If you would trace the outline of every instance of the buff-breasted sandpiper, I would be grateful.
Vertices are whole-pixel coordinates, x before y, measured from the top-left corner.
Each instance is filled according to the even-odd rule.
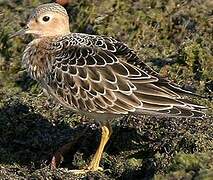
[[[66,9],[57,3],[47,3],[39,6],[34,10],[25,27],[14,35],[31,34],[34,36],[34,40],[28,44],[23,54],[22,62],[33,79],[37,80],[53,99],[72,111],[85,115],[97,121],[101,124],[102,135],[100,144],[91,162],[88,167],[82,170],[77,170],[72,172],[81,172],[94,171],[98,170],[100,161],[104,148],[112,133],[110,122],[118,117],[129,114],[147,114],[163,116],[190,117],[203,117],[205,114],[201,111],[204,107],[193,103],[183,97],[187,94],[192,94],[182,89],[178,86],[170,83],[170,81],[162,77],[157,73],[141,61],[134,51],[130,49],[127,45],[110,37],[77,33],[71,33],[69,26],[69,18]],[[141,66],[136,66],[137,62]]]

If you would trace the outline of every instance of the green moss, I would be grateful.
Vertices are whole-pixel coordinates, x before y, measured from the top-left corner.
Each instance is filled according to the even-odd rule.
[[[82,118],[78,115],[72,114],[68,111],[51,103],[46,102],[47,98],[41,94],[42,90],[38,84],[28,77],[21,67],[21,57],[26,44],[32,39],[28,37],[9,39],[10,35],[21,28],[21,24],[25,23],[31,9],[39,4],[50,1],[30,0],[28,1],[6,1],[0,4],[0,112],[0,179],[86,179],[182,179],[212,179],[212,140],[213,129],[212,124],[213,102],[207,99],[195,99],[196,102],[209,107],[207,112],[208,116],[204,119],[184,119],[149,117],[131,117],[115,123],[111,140],[107,146],[101,165],[105,168],[104,172],[77,176],[70,173],[68,169],[84,167],[92,157],[98,144],[100,135],[93,125],[71,150],[66,159],[61,165],[62,168],[52,172],[48,166],[54,152],[63,144],[74,141],[83,131],[86,125],[82,125]],[[138,0],[134,1],[126,0],[108,0],[96,1],[83,0],[79,1],[74,0],[66,7],[70,16],[72,32],[84,32],[112,36],[123,41],[136,51],[142,60],[164,75],[169,77],[172,81],[193,90],[202,95],[212,96],[213,71],[212,42],[212,19],[210,7],[210,1],[192,1]]]
[[[200,164],[199,164],[200,162],[197,156],[196,156],[192,154],[179,154],[174,158],[174,162],[171,168],[173,170],[179,170],[186,169],[184,170],[188,171],[195,169],[199,169],[200,168]]]
[[[132,159],[128,159],[126,163],[127,169],[131,170],[138,169],[142,164],[142,160],[141,159],[131,158]]]
[[[207,180],[213,178],[212,169],[213,171],[212,164],[212,160],[213,156],[212,152],[207,152],[205,153],[201,153],[189,154],[179,153],[174,157],[173,162],[169,168],[169,172],[168,174],[164,176],[160,175],[156,175],[155,178],[157,180],[164,179],[183,179],[181,178],[188,179],[196,179]]]

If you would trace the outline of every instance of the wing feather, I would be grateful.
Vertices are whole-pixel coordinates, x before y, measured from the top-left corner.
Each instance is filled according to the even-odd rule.
[[[138,57],[130,50],[124,46],[118,45],[117,41],[110,38],[105,38],[94,36],[89,36],[81,35],[80,40],[72,39],[73,43],[66,44],[66,48],[56,52],[48,84],[52,91],[52,94],[56,96],[59,101],[64,103],[72,109],[78,111],[78,110],[97,113],[107,113],[122,114],[135,113],[164,114],[170,116],[195,116],[204,115],[199,110],[201,106],[195,105],[189,101],[184,101],[178,93],[163,85],[166,81],[162,80],[159,75],[150,69],[144,64],[142,64],[142,69],[128,63],[125,59],[137,59]],[[70,38],[74,38],[77,34],[70,36]],[[66,41],[63,39],[62,44]],[[158,84],[159,80],[162,84]]]

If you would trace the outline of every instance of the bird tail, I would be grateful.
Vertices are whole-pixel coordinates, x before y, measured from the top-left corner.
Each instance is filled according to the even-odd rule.
[[[172,109],[164,110],[158,112],[159,114],[164,113],[165,115],[165,113],[170,117],[180,117],[195,118],[203,118],[207,115],[202,111],[197,109],[196,111],[196,109],[192,109],[188,107],[173,107]]]
[[[208,98],[208,97],[200,95],[197,94],[190,91],[184,89],[178,85],[176,84],[174,84],[168,81],[164,81],[166,82],[158,82],[161,88],[165,89],[166,90],[175,92],[181,96],[192,96],[202,98]]]
[[[189,107],[174,106],[167,109],[151,110],[145,108],[141,109],[137,109],[139,110],[135,111],[139,114],[148,114],[160,116],[165,117],[166,114],[166,117],[170,117],[187,118],[204,118],[206,115],[204,111],[203,113],[204,108],[202,109],[195,108]]]
[[[142,101],[143,105],[142,109],[137,109],[137,113],[141,114],[142,113],[166,116],[173,117],[184,117],[197,118],[201,118],[205,117],[205,113],[204,110],[207,109],[206,107],[195,103],[188,99],[184,99],[184,95],[189,95],[194,96],[194,94],[189,91],[184,90],[177,86],[164,82],[165,83],[154,82],[154,87],[150,86],[146,92],[144,88],[145,85],[141,86],[137,86],[141,91],[135,93],[140,100]],[[157,86],[158,93],[154,92],[152,88],[156,87]],[[161,93],[166,92],[168,96],[167,96]]]

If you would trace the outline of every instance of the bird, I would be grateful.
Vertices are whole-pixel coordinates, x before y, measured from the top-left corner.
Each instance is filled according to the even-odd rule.
[[[73,112],[86,116],[90,119],[100,124],[101,134],[101,138],[99,146],[93,158],[88,166],[82,169],[76,170],[72,172],[81,173],[101,170],[100,161],[106,144],[110,138],[112,131],[111,123],[116,119],[128,115],[140,115],[142,114],[156,116],[196,118],[200,118],[205,117],[204,106],[192,102],[187,96],[195,95],[191,92],[183,89],[158,73],[142,61],[135,51],[130,48],[124,43],[112,37],[101,35],[94,35],[82,33],[71,33],[69,25],[69,17],[65,8],[59,4],[55,3],[40,4],[34,9],[27,22],[26,26],[14,34],[13,37],[28,34],[32,35],[33,39],[26,47],[23,53],[22,59],[22,63],[31,77],[40,83],[41,87],[45,90],[50,97],[66,108]]]

